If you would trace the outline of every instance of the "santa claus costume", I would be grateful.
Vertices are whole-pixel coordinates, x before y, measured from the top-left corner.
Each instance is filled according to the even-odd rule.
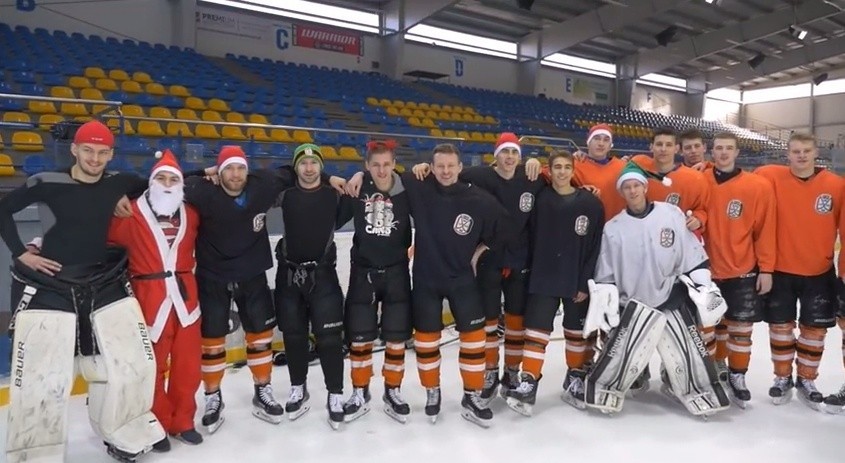
[[[172,436],[191,444],[202,443],[202,436],[195,430],[194,417],[197,408],[195,398],[201,379],[201,349],[200,316],[196,280],[193,272],[195,265],[194,251],[200,217],[193,208],[183,202],[183,176],[177,161],[171,151],[165,151],[151,172],[149,189],[137,200],[132,201],[133,216],[126,218],[114,218],[109,233],[109,242],[127,249],[131,285],[141,306],[152,338],[157,365],[157,374],[153,411],[165,430]],[[156,445],[153,450],[166,451],[171,447],[167,437]]]

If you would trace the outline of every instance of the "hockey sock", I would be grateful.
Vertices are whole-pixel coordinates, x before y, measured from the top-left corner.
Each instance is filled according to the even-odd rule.
[[[505,332],[504,336],[505,354],[505,366],[512,369],[518,369],[521,362],[524,344],[523,337],[524,339],[523,315],[513,315],[505,313]]]
[[[728,362],[730,371],[740,373],[746,373],[750,362],[752,341],[751,337],[753,328],[753,324],[749,322],[743,322],[728,320],[724,321],[728,334],[727,346],[728,354]]]
[[[715,330],[716,343],[715,352],[715,360],[719,361],[723,361],[729,357],[728,341],[729,333],[727,324],[727,320],[724,319],[716,325]]]
[[[585,355],[587,348],[587,340],[583,339],[581,330],[572,330],[564,328],[565,348],[565,355],[567,367],[571,369],[583,369],[584,364],[586,359]]]
[[[586,339],[585,350],[584,355],[585,363],[592,363],[595,358],[595,350],[598,339],[598,336],[595,332]]]
[[[845,365],[845,317],[839,317],[838,320],[838,325],[842,332],[842,348],[843,362]]]
[[[779,324],[769,324],[769,333],[771,356],[774,366],[774,375],[782,377],[792,376],[793,364],[795,359],[796,341],[794,332],[795,326],[795,321]]]
[[[350,359],[352,383],[354,387],[364,387],[369,385],[373,372],[373,362],[372,358],[373,342],[351,342],[349,355]]]
[[[716,341],[715,326],[710,326],[708,327],[699,327],[702,336],[702,340],[704,341],[708,354],[711,358],[715,357],[716,349]]]
[[[498,369],[499,363],[499,341],[497,332],[498,328],[498,318],[493,319],[487,319],[485,322],[484,332],[486,333],[486,347],[485,351],[486,369]]]
[[[271,379],[272,363],[272,353],[271,346],[273,335],[272,330],[267,330],[260,333],[245,333],[247,360],[247,364],[252,373],[255,384],[265,384],[269,383]]]
[[[321,368],[323,372],[326,387],[328,392],[340,394],[343,390],[344,358],[343,351],[343,340],[340,332],[328,332],[316,335],[316,348],[320,361]]]
[[[815,380],[818,375],[818,369],[824,348],[824,342],[827,330],[826,328],[814,327],[799,324],[799,335],[796,346],[797,356],[797,372],[798,376],[804,379]]]
[[[485,357],[485,332],[482,328],[477,330],[460,333],[459,367],[465,391],[478,391],[482,390],[484,385]]]
[[[542,369],[545,357],[545,352],[551,333],[550,331],[530,329],[526,329],[524,339],[523,359],[522,363],[523,371],[532,375],[535,379],[539,379]]]
[[[225,337],[218,338],[202,338],[202,351],[201,364],[202,378],[206,392],[213,392],[219,390],[220,386],[226,367]]]
[[[382,372],[385,384],[391,387],[397,387],[401,385],[404,374],[405,360],[405,342],[386,342],[384,360]]]
[[[418,371],[421,383],[423,387],[427,388],[439,387],[440,383],[440,366],[441,362],[440,347],[441,332],[425,332],[415,331],[414,336],[414,344],[417,360]]]

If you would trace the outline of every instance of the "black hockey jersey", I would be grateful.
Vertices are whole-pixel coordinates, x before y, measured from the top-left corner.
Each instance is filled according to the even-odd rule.
[[[342,196],[329,185],[321,185],[316,188],[307,190],[296,186],[284,190],[279,197],[276,205],[280,206],[285,227],[285,236],[279,244],[282,253],[279,257],[296,264],[313,262],[336,264],[336,248],[334,244],[334,232],[352,219],[354,199],[346,195]]]
[[[411,233],[410,206],[404,184],[399,174],[393,172],[394,185],[388,193],[378,190],[369,173],[365,173],[360,193],[354,202],[354,217],[355,231],[351,253],[351,260],[354,264],[369,268],[385,268],[400,264],[408,265],[408,249],[411,245]]]

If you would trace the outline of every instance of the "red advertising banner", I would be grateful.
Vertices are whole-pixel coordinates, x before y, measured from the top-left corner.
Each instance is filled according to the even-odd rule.
[[[307,25],[293,24],[293,45],[297,46],[331,51],[361,56],[364,54],[363,47],[363,38],[361,34],[357,32],[326,27]]]

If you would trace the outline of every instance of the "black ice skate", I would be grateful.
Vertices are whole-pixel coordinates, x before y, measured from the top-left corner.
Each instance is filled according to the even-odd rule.
[[[505,367],[504,372],[501,378],[500,387],[499,391],[500,395],[503,399],[507,399],[508,396],[507,393],[509,390],[513,390],[518,387],[521,381],[518,369],[514,368]]]
[[[567,372],[567,375],[563,384],[563,391],[561,395],[562,400],[576,408],[582,410],[586,408],[585,399],[585,382],[586,373],[584,370],[576,369],[572,369]]]
[[[821,411],[823,400],[824,402],[824,396],[816,387],[813,380],[798,377],[795,386],[799,400],[810,408],[816,411]]]
[[[410,413],[410,407],[401,397],[399,387],[392,387],[385,384],[385,391],[383,396],[384,406],[384,411],[387,415],[401,423],[405,424]]]
[[[641,374],[632,384],[629,389],[629,391],[632,397],[635,397],[642,394],[646,392],[650,389],[650,369],[647,365]]]
[[[786,404],[791,400],[794,390],[795,385],[791,376],[787,377],[775,377],[773,385],[769,388],[769,395],[772,399],[773,404],[778,405]]]
[[[269,383],[264,385],[254,385],[255,391],[252,401],[253,405],[253,415],[272,424],[279,424],[284,413],[284,409],[281,404],[277,402],[273,394],[272,386]]]
[[[483,388],[480,394],[480,398],[485,407],[489,406],[490,402],[495,398],[500,382],[498,369],[489,369],[485,371],[484,384]]]
[[[522,378],[517,387],[506,391],[506,401],[509,408],[524,416],[532,416],[533,412],[533,406],[536,401],[536,396],[538,384],[538,380],[528,373],[523,373]]]
[[[474,423],[484,428],[488,428],[492,422],[493,412],[484,404],[479,391],[465,391],[463,398],[461,402],[462,410],[461,416],[469,421]]]
[[[152,445],[152,451],[158,453],[165,453],[171,451],[171,443],[168,437],[166,437]]]
[[[288,414],[288,418],[292,421],[297,419],[311,409],[307,402],[310,398],[310,396],[305,385],[292,385],[291,388],[289,398],[285,406],[285,410]]]
[[[823,409],[826,413],[833,414],[842,414],[845,410],[845,385],[843,385],[837,393],[832,394],[828,396],[824,400],[824,405]]]
[[[186,444],[191,445],[197,445],[201,444],[204,440],[201,434],[194,429],[191,429],[177,434],[173,434],[173,437]]]
[[[355,387],[350,397],[343,406],[343,409],[345,416],[343,421],[350,422],[364,415],[370,411],[370,405],[371,395],[367,386],[363,387]]]
[[[728,388],[727,388],[733,402],[741,409],[745,409],[749,400],[751,399],[751,394],[746,385],[744,373],[730,372],[728,382]]]
[[[432,424],[436,423],[441,407],[441,392],[439,387],[435,387],[426,389],[427,399],[425,409],[425,413],[429,418]]]
[[[219,390],[209,393],[205,393],[205,407],[204,414],[202,418],[202,424],[208,433],[212,434],[217,431],[224,421],[224,416],[222,415],[222,411],[225,407],[222,399],[221,391]]]
[[[338,430],[345,417],[344,404],[342,394],[336,393],[329,393],[327,399],[328,423],[334,430]]]
[[[104,446],[105,444],[107,449],[107,454],[116,460],[122,462],[127,463],[131,463],[136,461],[141,456],[147,452],[131,453],[122,450],[111,444],[104,442]]]

